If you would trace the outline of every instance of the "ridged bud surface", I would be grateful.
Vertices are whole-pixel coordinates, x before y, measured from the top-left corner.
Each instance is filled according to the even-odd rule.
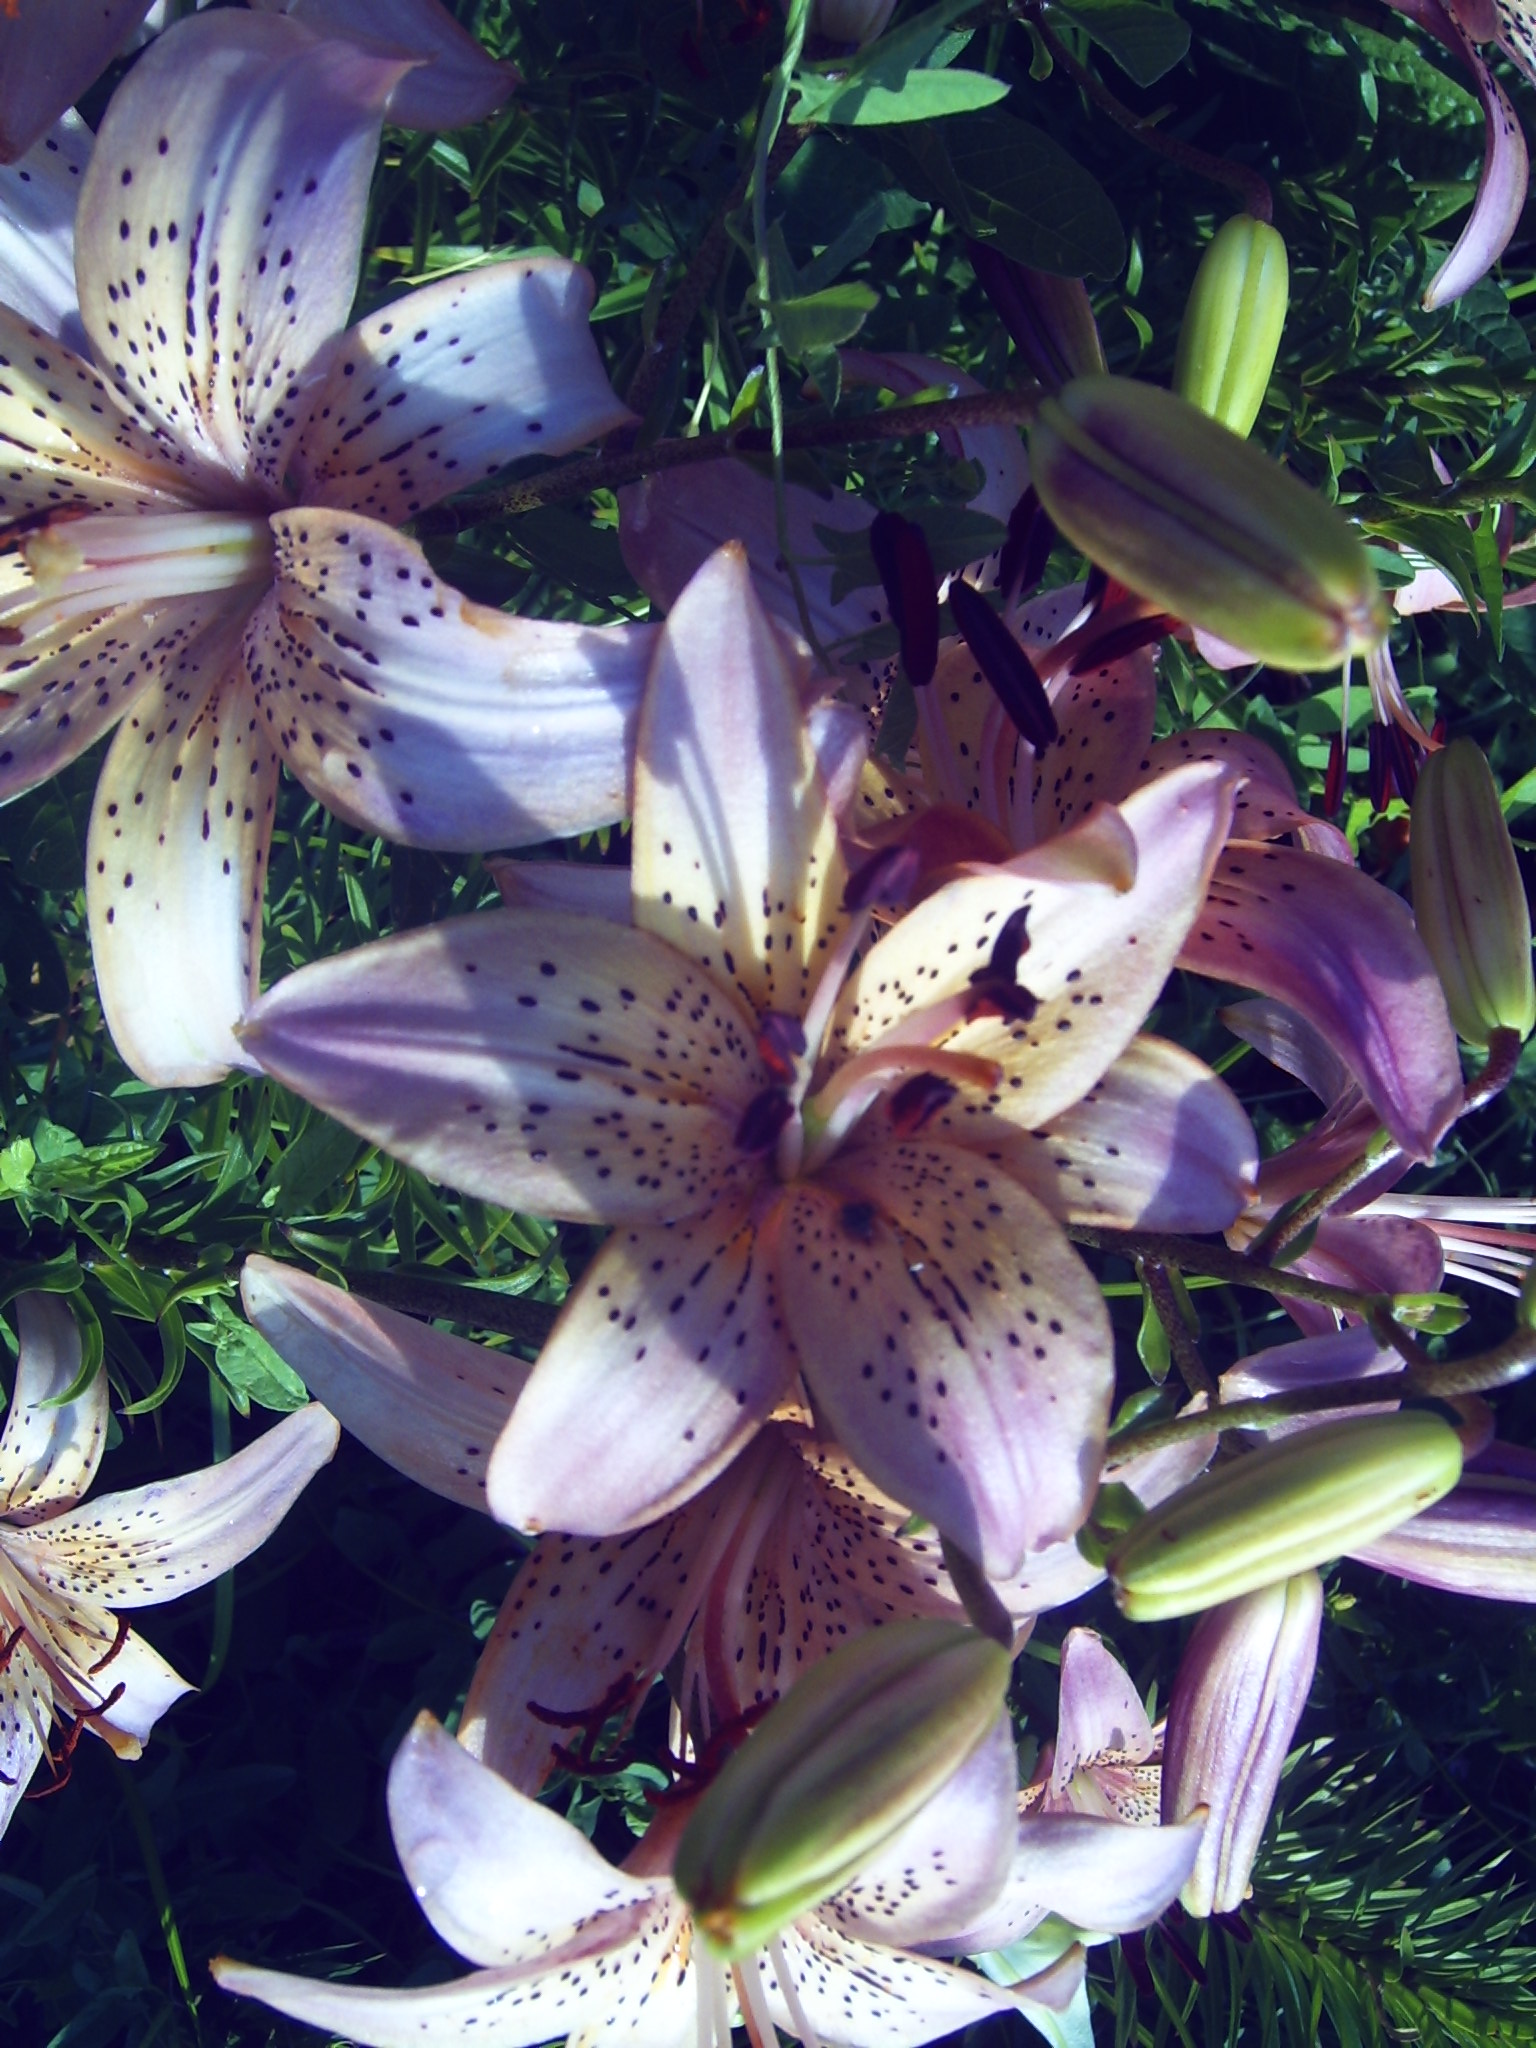
[[[1344,517],[1257,449],[1177,395],[1119,377],[1083,377],[1043,400],[1030,433],[1031,480],[1053,522],[1098,566],[1167,612],[1278,668],[1295,671],[1327,668],[1380,643],[1390,616],[1365,549]]]
[[[1242,1902],[1287,1753],[1306,1700],[1315,1668],[1323,1605],[1322,1583],[1312,1570],[1215,1608],[1203,1615],[1189,1639],[1174,1683],[1165,1731],[1161,1789],[1163,1822],[1171,1825],[1204,1806],[1210,1809],[1195,1866],[1179,1897],[1187,1911],[1199,1917],[1235,1910]]]
[[[1370,1542],[1447,1494],[1461,1473],[1462,1449],[1455,1431],[1437,1415],[1419,1409],[1323,1424],[1241,1456],[1205,1474],[1142,1517],[1111,1551],[1106,1564],[1119,1606],[1132,1620],[1151,1621],[1194,1613],[1270,1585]]]
[[[1288,305],[1288,264],[1284,240],[1272,226],[1245,214],[1230,218],[1217,232],[1198,267],[1178,339],[1172,384],[1174,391],[1240,436],[1247,437],[1260,411],[1278,353]]]
[[[1533,981],[1531,915],[1497,787],[1482,751],[1471,740],[1459,739],[1427,758],[1420,772],[1411,812],[1411,883],[1415,921],[1439,975],[1457,1034],[1468,1043],[1486,1046],[1494,1030],[1509,1030],[1527,1038],[1536,1022],[1536,985]]]
[[[673,1875],[712,1949],[729,1958],[751,1953],[799,1914],[840,1888],[949,1780],[990,1732],[1002,1711],[1012,1657],[999,1644],[960,1624],[916,1619],[869,1630],[808,1670],[734,1754],[699,1801],[679,1842]]]

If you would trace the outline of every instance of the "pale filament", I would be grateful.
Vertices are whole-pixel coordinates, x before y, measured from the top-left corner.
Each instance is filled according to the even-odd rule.
[[[0,599],[0,621],[15,620],[26,638],[33,638],[83,612],[125,605],[150,605],[174,597],[269,583],[272,573],[273,534],[266,518],[186,511],[147,518],[116,514],[97,514],[57,521],[21,539],[18,548],[32,581]]]

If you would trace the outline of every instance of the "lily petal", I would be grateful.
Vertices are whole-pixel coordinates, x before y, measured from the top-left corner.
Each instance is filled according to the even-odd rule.
[[[1151,741],[1156,699],[1156,672],[1150,647],[1062,678],[1049,694],[1059,734],[1034,762],[1032,807],[1036,839],[1067,829],[1095,803],[1120,801],[1130,792]]]
[[[1354,1073],[1387,1129],[1411,1157],[1427,1161],[1462,1104],[1461,1062],[1439,982],[1405,903],[1354,868],[1279,846],[1231,848],[1217,864],[1208,900],[1183,945],[1178,964],[1191,971],[1276,997],[1301,1013]]]
[[[1082,1522],[1096,1485],[1110,1399],[1112,1343],[1102,1299],[1089,1273],[1045,1211],[1004,1173],[980,1170],[975,1156],[951,1145],[886,1143],[841,1153],[817,1184],[795,1187],[787,1196],[780,1273],[785,1310],[819,1411],[862,1468],[889,1494],[933,1522],[996,1578],[1017,1573],[1026,1553],[1072,1534]]]
[[[591,1925],[622,1910],[650,1907],[659,1889],[614,1869],[575,1826],[518,1792],[460,1746],[430,1714],[419,1714],[392,1761],[388,1786],[389,1817],[396,1848],[417,1902],[438,1934],[458,1953],[481,1966],[502,1967],[530,1962],[598,1930]]]
[[[80,97],[105,68],[149,9],[150,0],[48,0],[48,4],[0,10],[0,163],[10,163],[28,152],[62,111]]]
[[[515,1357],[451,1335],[257,1254],[247,1259],[241,1273],[241,1299],[250,1320],[344,1428],[394,1468],[448,1499],[485,1511],[485,1472],[491,1449],[532,1369]]]
[[[72,1602],[98,1599],[115,1608],[132,1609],[164,1601],[201,1587],[250,1554],[277,1526],[310,1479],[333,1454],[340,1436],[335,1421],[316,1403],[286,1417],[249,1446],[222,1463],[182,1477],[100,1497],[7,1538],[8,1556],[31,1580]]]
[[[587,319],[596,295],[592,275],[577,265],[556,257],[515,257],[416,290],[367,316],[342,337],[298,442],[295,473],[300,502],[336,507],[398,525],[452,491],[468,488],[528,454],[559,455],[600,437],[634,418],[612,390]]]
[[[1058,1727],[1050,1782],[1053,1793],[1066,1795],[1078,1770],[1108,1760],[1141,1764],[1152,1756],[1156,1743],[1143,1703],[1124,1668],[1092,1629],[1070,1629],[1062,1644]]]
[[[1454,6],[1443,9],[1451,38],[1473,78],[1483,108],[1485,128],[1485,157],[1472,210],[1452,251],[1431,280],[1421,300],[1425,310],[1436,310],[1469,290],[1499,259],[1520,221],[1530,180],[1527,144],[1513,106],[1486,59],[1460,21]]]
[[[1287,768],[1273,749],[1250,734],[1223,728],[1203,728],[1174,734],[1147,747],[1137,773],[1137,786],[1155,780],[1192,761],[1220,761],[1245,778],[1236,798],[1230,835],[1233,840],[1269,841],[1291,833],[1306,850],[1353,864],[1353,853],[1346,836],[1329,822],[1314,817],[1299,804]]]
[[[940,1790],[823,1910],[848,1935],[892,1947],[909,1947],[940,1938],[987,1909],[999,1893],[1011,1869],[1016,1831],[1017,1762],[1010,1723],[1002,1714],[991,1731]]]
[[[841,927],[845,876],[834,822],[801,706],[800,678],[754,593],[745,550],[734,543],[717,551],[683,591],[662,630],[642,704],[636,753],[632,868],[635,922],[734,987],[749,1009],[802,1015],[834,934]]]
[[[1140,1033],[1079,1102],[1029,1130],[989,1111],[975,1094],[961,1098],[935,1120],[932,1130],[1000,1164],[1063,1222],[1198,1233],[1226,1229],[1252,1201],[1258,1161],[1254,1130],[1239,1101],[1205,1064],[1171,1042]]]
[[[299,400],[317,355],[344,324],[355,287],[363,220],[385,101],[406,67],[339,41],[322,41],[285,17],[223,10],[180,21],[147,50],[109,104],[81,190],[76,262],[83,319],[98,355],[136,411],[170,440],[217,471],[235,477],[281,492],[291,444],[305,414]]]
[[[107,1741],[115,1754],[126,1760],[136,1760],[162,1714],[180,1698],[196,1690],[135,1631],[127,1631],[96,1681],[108,1695],[121,1686],[122,1695],[93,1719],[91,1725]]]
[[[238,657],[238,619],[230,630],[208,634],[174,669],[137,699],[114,740],[97,784],[87,844],[87,902],[95,969],[103,1010],[118,1051],[141,1079],[166,1088],[216,1081],[244,1058],[232,1030],[258,990],[265,872],[278,782],[278,758],[257,715]]]
[[[528,860],[492,857],[486,861],[504,904],[511,908],[560,911],[585,917],[602,918],[627,929],[630,925],[631,888],[628,870],[566,860]]]
[[[1046,1814],[1020,1821],[1014,1865],[1003,1893],[984,1919],[959,1938],[942,1944],[947,1952],[968,1953],[1009,1947],[1053,1914],[1092,1933],[1128,1932],[1148,1925],[1171,1904],[1193,1868],[1204,1826],[1204,1811],[1175,1825],[1142,1826],[1077,1814]]]
[[[1224,1007],[1219,1016],[1226,1027],[1274,1064],[1306,1086],[1324,1105],[1332,1105],[1354,1088],[1349,1070],[1320,1033],[1288,1004],[1270,998],[1258,998]]]
[[[612,1223],[706,1211],[744,1168],[735,1123],[765,1081],[750,1022],[721,987],[651,935],[548,911],[491,911],[371,944],[289,975],[253,1006],[241,1034],[244,1051],[261,1067],[393,1155],[460,1190],[565,1219]]]
[[[47,1674],[24,1640],[17,1640],[0,1675],[0,1836],[4,1832],[21,1802],[44,1753],[46,1736],[53,1719],[53,1693]]]
[[[31,1520],[62,1503],[74,1502],[89,1486],[100,1463],[108,1419],[109,1386],[106,1373],[99,1369],[77,1397],[63,1406],[46,1406],[66,1393],[81,1373],[82,1349],[78,1327],[66,1301],[53,1294],[27,1290],[17,1299],[20,1345],[14,1385],[0,1441],[0,1515],[13,1524]]]
[[[756,1959],[772,2016],[779,2027],[799,2039],[798,2023],[778,1981],[779,1956],[793,1986],[798,2006],[826,2048],[915,2048],[976,2024],[997,2013],[1021,2010],[1020,1996],[966,1969],[844,1935],[826,1910],[798,1921],[782,1934],[774,1961],[761,1955]]]
[[[499,1776],[526,1793],[536,1793],[558,1764],[553,1749],[569,1737],[571,1728],[542,1721],[529,1711],[531,1702],[556,1714],[582,1714],[629,1694],[635,1707],[676,1651],[704,1593],[714,1552],[731,1523],[721,1510],[729,1473],[671,1516],[620,1536],[604,1538],[541,1537],[520,1566],[480,1655],[459,1721],[458,1740]]]
[[[436,0],[254,0],[257,6],[285,11],[323,35],[342,37],[385,55],[408,54],[418,60],[389,96],[390,121],[408,128],[431,130],[473,125],[487,118],[506,101],[519,79],[513,65],[495,60]]]
[[[41,326],[0,303],[0,356],[5,362],[0,395],[0,447],[5,451],[0,476],[0,516],[8,520],[65,506],[86,505],[101,511],[129,512],[154,506],[176,509],[194,504],[200,477],[195,467],[132,420],[92,364]]]
[[[795,1370],[795,1356],[766,1249],[739,1196],[681,1223],[616,1231],[601,1248],[543,1348],[526,1389],[491,1457],[487,1496],[494,1516],[529,1533],[557,1527],[581,1534],[611,1535],[656,1519],[690,1497],[727,1465],[766,1419]]]
[[[69,111],[14,164],[0,169],[0,303],[81,355],[88,346],[79,318],[74,266],[74,221],[80,182],[92,147],[92,133],[78,115]],[[3,102],[13,82],[4,54],[10,23],[0,19],[0,127],[4,123]],[[39,11],[34,19],[47,22]]]
[[[344,513],[309,508],[273,517],[275,585],[251,618],[244,653],[260,707],[289,767],[328,807],[362,828],[406,844],[464,851],[531,843],[612,822],[625,812],[635,713],[656,631],[646,626],[597,627],[517,618],[470,602],[434,576],[421,549],[388,527]]]

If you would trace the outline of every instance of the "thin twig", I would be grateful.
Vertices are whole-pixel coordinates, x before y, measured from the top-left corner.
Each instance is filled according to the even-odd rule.
[[[1190,1395],[1203,1394],[1214,1407],[1221,1400],[1218,1385],[1205,1366],[1197,1344],[1188,1326],[1167,1265],[1160,1260],[1145,1258],[1138,1261],[1137,1269],[1168,1340],[1174,1363]]]
[[[416,1275],[348,1269],[345,1275],[350,1290],[385,1307],[429,1319],[439,1318],[507,1336],[530,1346],[542,1346],[560,1312],[555,1305],[474,1285],[434,1281]]]

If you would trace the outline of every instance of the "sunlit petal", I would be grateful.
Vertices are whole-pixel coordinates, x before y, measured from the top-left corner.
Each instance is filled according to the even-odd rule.
[[[112,744],[98,782],[87,843],[87,899],[95,969],[103,1010],[119,1053],[141,1078],[164,1088],[218,1081],[243,1055],[231,1032],[258,990],[265,871],[278,783],[278,762],[238,660],[238,620],[228,632],[210,635],[135,702]]]
[[[1019,1996],[972,1971],[843,1934],[826,1911],[789,1927],[776,1947],[790,1976],[799,2007],[825,2048],[913,2048],[979,2023],[997,2013],[1020,2010]],[[796,2038],[801,2038],[792,2009],[779,1985],[777,1961],[756,1958],[775,2023]]]
[[[1144,1928],[1173,1902],[1195,1863],[1203,1829],[1202,1815],[1171,1826],[1132,1826],[1116,1820],[1073,1814],[1047,1814],[1021,1821],[1013,1869],[1001,1897],[980,1922],[943,1948],[948,1952],[973,1952],[1008,1947],[1053,1914],[1087,1931],[1105,1934]]]
[[[53,1519],[7,1536],[7,1554],[31,1581],[72,1602],[98,1599],[128,1610],[156,1603],[199,1588],[247,1556],[276,1527],[313,1475],[333,1455],[339,1434],[334,1420],[316,1403],[278,1422],[253,1443],[219,1465],[122,1493],[99,1496]]]
[[[136,411],[185,450],[241,480],[279,490],[317,354],[345,322],[354,291],[364,212],[386,97],[403,72],[401,62],[370,56],[348,42],[320,40],[286,17],[223,9],[179,22],[147,49],[109,105],[82,188],[76,252],[82,315],[99,357]]]
[[[1426,310],[1435,310],[1465,293],[1497,263],[1519,224],[1528,192],[1529,166],[1527,146],[1516,111],[1486,59],[1458,20],[1454,6],[1443,9],[1447,27],[1471,74],[1484,112],[1485,156],[1472,210],[1453,249],[1431,280],[1421,300]]]
[[[1062,1644],[1058,1727],[1051,1776],[1051,1789],[1059,1795],[1067,1794],[1077,1771],[1107,1760],[1142,1763],[1152,1755],[1155,1746],[1151,1726],[1139,1694],[1124,1668],[1092,1629],[1070,1629]]]
[[[121,1694],[91,1722],[117,1755],[129,1760],[138,1757],[160,1717],[171,1705],[195,1689],[135,1631],[129,1630],[114,1648],[109,1661],[97,1675],[96,1682],[107,1697],[122,1687]]]
[[[1017,1572],[1026,1552],[1073,1533],[1085,1516],[1097,1478],[1112,1379],[1110,1333],[1098,1288],[1055,1224],[1025,1190],[954,1145],[885,1143],[842,1154],[820,1180],[790,1193],[780,1266],[786,1310],[818,1408],[852,1456],[886,1492],[928,1518],[998,1578]]]
[[[503,1967],[542,1958],[576,1940],[606,1933],[608,1947],[617,1945],[656,1898],[658,1887],[627,1877],[605,1860],[577,1827],[518,1792],[469,1754],[427,1713],[413,1723],[391,1765],[388,1791],[390,1822],[397,1852],[416,1899],[436,1931],[457,1953],[482,1966]]]
[[[1121,801],[1130,791],[1151,739],[1156,697],[1156,672],[1150,648],[1143,648],[1112,662],[1090,666],[1080,674],[1065,675],[1049,694],[1059,736],[1038,758],[1033,767],[1033,819],[1036,838],[1066,829],[1096,803]]]
[[[559,455],[608,433],[633,417],[612,390],[587,321],[596,291],[589,272],[557,257],[515,257],[419,289],[371,314],[342,336],[324,381],[312,400],[294,464],[300,500],[350,510],[393,523],[403,522],[450,492],[477,484],[507,464],[532,454]]]
[[[485,1509],[485,1471],[490,1451],[531,1369],[512,1355],[469,1342],[261,1256],[251,1256],[241,1270],[241,1297],[249,1319],[346,1430],[396,1469],[459,1504]]]
[[[472,603],[435,577],[419,547],[386,526],[339,512],[309,509],[274,516],[274,587],[250,619],[245,656],[264,720],[291,770],[333,810],[365,829],[408,844],[469,851],[534,842],[613,822],[628,808],[628,764],[635,714],[656,631],[644,625],[601,627],[523,619]]]
[[[260,1066],[377,1144],[454,1188],[551,1216],[605,1222],[685,1216],[708,1207],[747,1164],[735,1142],[735,1125],[764,1080],[752,1026],[724,990],[651,935],[549,911],[493,911],[400,936],[312,965],[278,983],[252,1010],[242,1032],[242,1047]]]
[[[802,1014],[841,914],[844,875],[835,829],[802,712],[799,673],[753,594],[745,552],[732,545],[715,553],[683,592],[662,630],[641,711],[636,759],[632,866],[635,920],[733,987],[752,1009]]]
[[[32,1519],[42,1512],[76,1500],[89,1485],[99,1465],[107,1428],[109,1390],[106,1372],[98,1369],[85,1389],[65,1405],[51,1406],[73,1386],[82,1368],[80,1331],[66,1301],[58,1295],[28,1290],[17,1298],[20,1346],[15,1379],[0,1441],[0,1511],[12,1524]]]
[[[600,1249],[547,1343],[490,1463],[487,1497],[496,1517],[528,1532],[559,1528],[597,1535],[614,1534],[656,1518],[698,1491],[745,1445],[783,1394],[797,1364],[770,1258],[739,1199],[717,1200],[708,1213],[674,1225],[617,1231]]]

